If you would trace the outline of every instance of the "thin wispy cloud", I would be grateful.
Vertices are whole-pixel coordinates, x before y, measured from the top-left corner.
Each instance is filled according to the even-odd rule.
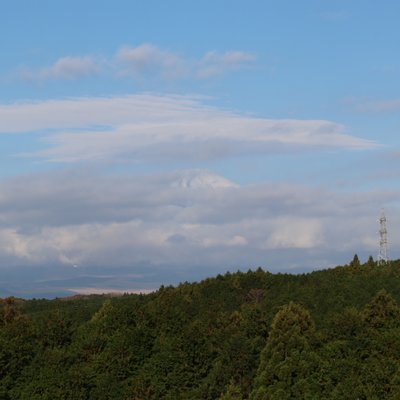
[[[128,75],[133,75],[136,77],[160,76],[169,79],[202,78],[208,78],[213,76],[222,75],[230,71],[238,70],[247,66],[256,61],[256,55],[242,51],[228,51],[224,52],[210,51],[199,59],[190,59],[169,50],[163,49],[151,44],[143,44],[136,47],[124,47],[119,50],[116,55],[116,60],[126,67],[121,74]]]
[[[392,99],[385,99],[381,100],[367,99],[351,97],[346,99],[345,100],[346,105],[350,106],[352,110],[359,112],[366,113],[389,113],[396,112],[400,111],[400,99],[396,98]]]
[[[117,52],[116,57],[117,62],[121,64],[123,69],[119,73],[122,75],[132,75],[139,78],[141,77],[158,76],[168,79],[181,79],[190,75],[190,67],[188,61],[179,55],[171,51],[158,48],[157,46],[150,44],[142,44],[136,47],[131,47],[127,46],[122,48]]]
[[[67,56],[58,59],[50,66],[41,68],[37,70],[32,70],[28,68],[21,69],[19,72],[19,76],[23,79],[28,80],[75,80],[92,76],[98,74],[100,70],[99,66],[90,56],[78,57]]]
[[[29,103],[20,103],[0,106],[0,133],[51,131],[41,136],[46,138],[48,145],[32,155],[52,161],[65,162],[100,160],[131,160],[129,161],[192,159],[202,160],[217,159],[243,154],[268,154],[291,151],[303,151],[309,149],[365,149],[377,147],[377,143],[347,134],[344,126],[335,122],[322,120],[275,120],[252,117],[208,106],[195,97],[183,96],[163,96],[145,94],[107,98],[87,98]]]
[[[214,76],[221,75],[228,71],[235,70],[242,68],[248,65],[256,60],[256,56],[250,53],[239,51],[230,51],[223,53],[219,53],[215,51],[210,52],[206,53],[200,62],[197,71],[197,75],[202,78],[206,78]]]
[[[109,78],[115,75],[120,78],[134,78],[139,80],[154,79],[164,80],[203,79],[241,69],[255,62],[257,56],[243,51],[229,51],[223,52],[211,51],[198,58],[189,58],[184,55],[169,49],[164,49],[150,43],[143,43],[136,46],[122,46],[113,56],[101,55],[95,56],[87,55],[78,57],[66,56],[57,59],[53,64],[35,69],[26,66],[18,69],[16,74],[21,80],[35,81],[58,80],[74,80],[86,78],[96,75]]]

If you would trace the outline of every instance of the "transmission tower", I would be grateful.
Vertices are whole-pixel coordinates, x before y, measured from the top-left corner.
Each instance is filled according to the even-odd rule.
[[[387,222],[385,214],[383,209],[382,209],[379,221],[380,225],[379,233],[380,237],[380,241],[379,243],[380,245],[378,257],[378,265],[382,265],[388,262],[388,246],[387,231],[386,222]]]

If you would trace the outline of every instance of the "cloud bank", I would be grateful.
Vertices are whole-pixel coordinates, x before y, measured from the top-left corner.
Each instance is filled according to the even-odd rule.
[[[269,265],[276,268],[305,265],[308,260],[320,257],[324,260],[357,250],[374,254],[377,246],[377,234],[376,211],[383,202],[397,201],[399,192],[347,194],[338,194],[327,190],[305,186],[268,183],[240,186],[208,171],[190,170],[147,175],[111,176],[99,176],[79,171],[51,173],[14,179],[0,183],[0,266],[32,266],[67,265],[111,267],[127,267],[148,266],[147,270],[174,265],[175,270],[214,266],[227,269],[239,266]],[[296,252],[299,258],[290,256],[290,252]]]

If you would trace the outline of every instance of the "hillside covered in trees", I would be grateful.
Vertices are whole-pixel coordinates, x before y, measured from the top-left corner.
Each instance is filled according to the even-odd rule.
[[[51,300],[37,299],[28,301],[12,298],[2,299],[0,310],[0,400],[66,399],[70,400],[91,399],[165,399],[276,400],[299,399],[400,399],[400,260],[379,267],[371,260],[361,265],[356,257],[349,265],[300,275],[274,274],[258,269],[254,271],[230,273],[196,283],[183,283],[176,287],[162,287],[156,292],[146,295],[126,295],[119,297],[94,296]]]

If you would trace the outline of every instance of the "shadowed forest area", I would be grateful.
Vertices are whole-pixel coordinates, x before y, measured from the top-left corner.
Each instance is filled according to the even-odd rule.
[[[146,295],[124,295],[119,297],[89,296],[50,300],[41,299],[25,300],[14,298],[2,298],[0,313],[0,400],[73,399],[130,399],[186,399],[254,400],[275,399],[400,399],[400,260],[378,266],[371,258],[363,265],[356,256],[349,265],[298,275],[269,273],[260,268],[255,271],[228,273],[196,283],[183,283],[176,287],[162,287],[156,292]]]

